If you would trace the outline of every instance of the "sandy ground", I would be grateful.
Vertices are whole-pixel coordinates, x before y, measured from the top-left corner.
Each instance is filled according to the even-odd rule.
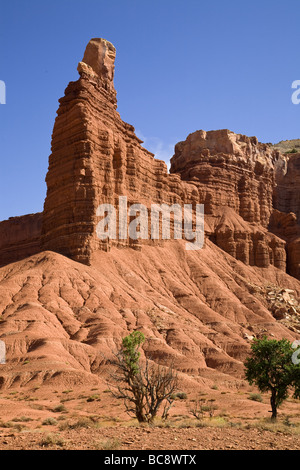
[[[255,429],[248,430],[221,428],[197,428],[163,429],[159,428],[145,429],[134,427],[128,428],[122,427],[108,427],[97,429],[83,429],[49,433],[35,432],[23,432],[19,433],[8,431],[0,433],[0,450],[19,450],[63,449],[68,450],[115,450],[300,450],[300,441],[299,436],[270,431],[262,431]]]
[[[289,398],[280,409],[277,423],[270,423],[268,395],[261,395],[261,401],[250,400],[251,388],[241,391],[231,390],[223,391],[213,389],[204,393],[202,398],[213,399],[216,407],[211,418],[206,412],[202,420],[195,419],[189,412],[190,403],[189,398],[176,400],[167,421],[158,420],[152,425],[140,425],[125,413],[122,402],[112,399],[107,390],[85,389],[54,390],[43,387],[39,389],[25,389],[5,390],[0,393],[0,450],[51,449],[78,450],[82,449],[99,450],[212,450],[220,449],[229,450],[237,449],[248,450],[300,450],[300,412],[299,401]]]

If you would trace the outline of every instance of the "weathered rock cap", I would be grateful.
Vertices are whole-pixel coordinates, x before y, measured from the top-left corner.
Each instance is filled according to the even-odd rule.
[[[89,42],[85,50],[84,56],[82,61],[78,65],[78,71],[80,74],[84,73],[93,76],[98,76],[103,82],[107,84],[108,89],[113,86],[114,73],[115,65],[114,65],[116,54],[116,50],[114,46],[108,41],[102,38],[92,38]]]

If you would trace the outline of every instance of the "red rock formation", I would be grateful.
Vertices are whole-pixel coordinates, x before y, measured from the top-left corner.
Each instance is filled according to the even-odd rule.
[[[287,160],[285,165],[281,167],[276,176],[277,184],[274,195],[274,205],[277,210],[287,213],[292,212],[297,216],[298,223],[300,223],[300,193],[299,189],[300,185],[300,153],[295,154],[291,154],[287,156]]]
[[[270,222],[270,229],[276,233],[287,242],[288,267],[288,272],[293,276],[300,280],[300,189],[300,153],[287,155],[285,165],[279,166],[276,176],[277,184],[274,191],[274,204],[275,210],[272,218]]]
[[[249,137],[242,135],[236,134],[228,130],[211,131],[207,132],[201,130],[190,134],[184,142],[179,142],[175,147],[175,154],[171,160],[171,173],[179,173],[184,181],[192,181],[198,186],[201,197],[201,201],[205,203],[206,213],[213,214],[216,208],[223,206],[232,207],[245,221],[258,223],[265,227],[268,225],[270,215],[272,211],[272,196],[274,184],[274,166],[281,154],[269,145],[259,143],[255,137]]]
[[[216,244],[234,257],[248,264],[266,268],[271,264],[285,271],[286,264],[285,241],[268,232],[267,229],[272,211],[272,196],[275,183],[275,170],[282,158],[279,152],[269,145],[259,143],[256,138],[239,135],[227,130],[206,132],[198,131],[189,135],[184,142],[179,142],[175,147],[175,154],[171,160],[171,173],[179,173],[183,180],[192,181],[198,188],[200,200],[205,206],[206,221],[210,228],[210,237]]]
[[[49,169],[46,180],[48,189],[44,209],[42,245],[44,249],[55,251],[69,256],[78,261],[88,263],[93,252],[100,248],[106,249],[107,244],[97,238],[96,227],[99,220],[96,215],[98,204],[109,203],[117,205],[119,195],[127,195],[129,204],[138,202],[148,207],[152,203],[181,203],[197,201],[198,193],[194,185],[182,182],[178,175],[168,175],[166,163],[155,159],[153,155],[141,146],[142,141],[135,135],[133,127],[122,121],[116,109],[116,94],[113,84],[115,48],[103,39],[94,39],[88,44],[83,60],[78,67],[80,78],[77,82],[70,83],[66,90],[65,95],[60,101],[60,105],[54,127],[52,141],[52,152],[49,162]],[[118,243],[129,244],[129,239]]]
[[[8,220],[0,222],[0,266],[23,259],[41,251],[40,241],[42,221],[42,213],[35,214],[27,215],[19,217],[13,217]]]

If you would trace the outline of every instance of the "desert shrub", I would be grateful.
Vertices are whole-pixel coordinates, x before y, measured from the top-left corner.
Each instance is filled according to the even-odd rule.
[[[98,394],[94,394],[87,398],[87,402],[100,401],[100,396]]]
[[[17,417],[12,420],[14,422],[28,422],[33,421],[33,419],[29,417],[23,416],[19,417]]]
[[[78,421],[73,422],[69,422],[69,421],[66,422],[61,424],[59,428],[61,431],[69,429],[79,429],[83,428],[87,429],[89,428],[96,427],[98,421],[93,418],[87,417],[82,417],[77,420]]]
[[[183,400],[187,399],[187,394],[184,392],[178,392],[174,394],[173,395],[175,399],[178,399]]]
[[[111,389],[111,393],[117,398],[123,399],[127,412],[134,415],[140,423],[146,422],[151,423],[157,415],[160,408],[163,407],[162,417],[166,420],[169,411],[173,403],[178,381],[176,372],[170,367],[153,364],[147,358],[142,365],[140,359],[141,354],[139,349],[145,340],[144,336],[140,331],[135,331],[122,340],[122,348],[116,355],[115,365],[117,370],[112,376],[116,389]]]
[[[50,418],[46,418],[42,423],[42,425],[57,425],[58,423],[56,419],[52,417],[48,417]]]
[[[53,409],[53,412],[65,412],[67,411],[65,406],[62,404],[61,404],[57,406]]]
[[[263,401],[262,397],[260,393],[251,393],[248,398],[251,400],[259,402],[262,402]]]
[[[215,402],[215,399],[209,399],[203,398],[200,394],[195,400],[191,400],[187,405],[188,410],[190,414],[194,416],[197,420],[201,420],[206,416],[210,416],[208,417],[212,418],[217,407],[214,402]]]
[[[118,450],[121,445],[120,441],[118,439],[114,438],[110,439],[105,440],[107,441],[102,441],[94,443],[94,446],[96,450]]]
[[[58,435],[49,434],[43,438],[40,443],[41,446],[43,447],[54,446],[58,446],[63,447],[64,445],[64,440]]]

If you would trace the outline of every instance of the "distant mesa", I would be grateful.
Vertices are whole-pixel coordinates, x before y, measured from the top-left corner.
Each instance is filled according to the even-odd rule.
[[[275,144],[274,143],[274,148],[279,150],[283,153],[295,153],[300,152],[300,139],[293,139],[295,140],[290,140],[280,141],[279,143]]]

